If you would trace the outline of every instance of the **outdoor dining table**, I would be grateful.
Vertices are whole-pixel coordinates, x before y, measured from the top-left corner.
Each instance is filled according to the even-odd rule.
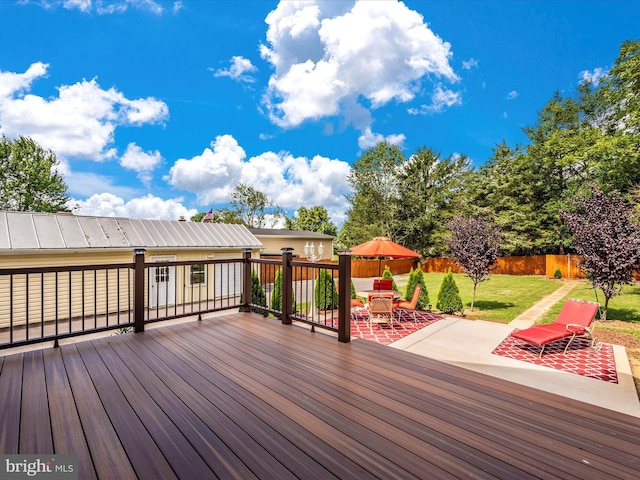
[[[367,298],[371,295],[376,294],[384,294],[393,293],[395,301],[402,297],[402,292],[394,290],[383,290],[372,289],[366,290],[356,291],[356,295],[360,297]]]

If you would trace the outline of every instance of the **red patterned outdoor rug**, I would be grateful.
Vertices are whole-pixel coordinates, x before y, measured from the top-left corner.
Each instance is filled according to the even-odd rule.
[[[590,347],[591,343],[588,339],[580,338],[575,338],[565,356],[563,352],[569,339],[559,340],[547,345],[541,358],[538,357],[540,348],[508,335],[492,353],[498,355],[552,368],[563,371],[597,379],[612,383],[618,383],[613,347],[608,344],[602,344],[600,351],[596,352]]]
[[[390,326],[385,324],[375,324],[371,327],[368,322],[368,315],[366,309],[361,309],[351,314],[351,339],[360,338],[386,345],[390,344],[433,323],[443,318],[439,315],[427,312],[417,311],[416,314],[417,323],[413,321],[413,317],[411,313],[405,312],[400,312],[396,313],[396,320],[394,324],[395,333]],[[398,314],[399,318],[400,322],[398,322]]]

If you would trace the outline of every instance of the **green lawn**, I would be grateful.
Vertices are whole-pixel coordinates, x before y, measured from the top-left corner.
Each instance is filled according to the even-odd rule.
[[[558,280],[550,280],[540,276],[491,275],[490,280],[478,284],[474,311],[470,310],[473,288],[473,284],[470,279],[463,274],[454,274],[454,278],[459,289],[462,300],[465,307],[465,315],[470,318],[496,321],[508,323],[543,297],[551,293],[562,285]],[[430,300],[435,311],[438,293],[444,274],[440,273],[425,273],[424,277]],[[400,289],[405,289],[403,284]]]
[[[640,324],[640,286],[636,285],[624,286],[621,294],[614,297],[609,301],[607,316],[607,320],[617,320]],[[598,301],[603,305],[604,299],[601,291],[597,291],[597,298],[591,285],[588,281],[584,281],[579,284],[565,297],[553,306],[543,317],[540,323],[551,323],[556,317],[565,301],[570,298],[592,301]]]

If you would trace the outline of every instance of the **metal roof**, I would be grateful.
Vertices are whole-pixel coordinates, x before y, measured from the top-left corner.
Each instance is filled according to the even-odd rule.
[[[93,249],[130,250],[135,248],[156,249],[214,249],[261,248],[262,244],[245,226],[236,224],[197,223],[193,222],[130,219],[126,218],[79,216],[68,214],[58,214],[23,212],[0,212],[0,253],[38,251],[88,250]]]

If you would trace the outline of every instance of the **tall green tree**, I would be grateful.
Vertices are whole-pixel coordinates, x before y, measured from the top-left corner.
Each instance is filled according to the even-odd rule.
[[[240,183],[235,188],[231,195],[231,205],[234,213],[242,222],[246,226],[250,228],[260,228],[271,227],[284,217],[282,209],[276,205],[262,192],[246,184]]]
[[[640,40],[628,40],[622,43],[618,56],[614,62],[613,66],[602,80],[598,95],[600,99],[599,103],[600,107],[598,112],[605,120],[605,124],[609,131],[623,130],[632,133],[640,133]]]
[[[458,209],[462,191],[470,168],[470,162],[467,156],[457,155],[441,159],[439,153],[430,148],[421,147],[397,170],[398,189],[396,215],[393,220],[393,228],[397,239],[401,239],[404,246],[419,252],[426,256],[441,256],[446,250],[445,238],[447,231],[443,221],[452,217]]]
[[[29,137],[21,136],[14,140],[9,140],[3,135],[0,139],[0,210],[42,212],[54,213],[66,209],[69,198],[67,194],[67,187],[62,177],[56,168],[59,163],[53,151],[44,149]]]
[[[397,212],[398,180],[398,169],[405,159],[404,155],[398,147],[387,142],[382,142],[367,150],[354,163],[348,179],[354,193],[351,199],[351,207],[347,213],[347,217],[340,235],[340,243],[345,246],[352,246],[376,236],[383,236],[394,238],[393,219]]]
[[[511,148],[504,141],[493,149],[493,156],[474,174],[473,179],[467,183],[468,205],[460,211],[468,216],[483,215],[492,217],[501,230],[503,237],[501,252],[507,255],[526,255],[544,253],[553,253],[557,250],[558,240],[556,231],[548,232],[549,218],[553,222],[554,217],[546,210],[549,197],[544,191],[544,179],[541,173],[522,147]]]
[[[238,212],[225,208],[214,210],[212,212],[212,223],[237,224],[241,224],[243,223],[242,219],[238,217]],[[195,222],[201,222],[207,212],[200,212],[190,217],[190,221]]]
[[[328,235],[337,236],[337,227],[331,220],[325,207],[321,206],[316,206],[309,208],[302,206],[296,212],[293,218],[286,218],[286,228],[292,230],[301,230],[322,233]]]

